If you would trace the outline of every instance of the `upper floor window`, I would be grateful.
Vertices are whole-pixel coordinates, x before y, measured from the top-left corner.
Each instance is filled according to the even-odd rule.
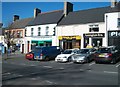
[[[25,29],[25,37],[27,33],[27,29]]]
[[[120,18],[118,18],[118,25],[120,28]]]
[[[56,28],[54,26],[53,31],[53,36],[55,36],[55,30]]]
[[[46,35],[50,34],[49,33],[49,27],[47,25],[46,30]]]
[[[31,36],[33,36],[33,33],[34,29],[32,27],[31,29]]]
[[[41,34],[41,27],[38,27],[38,36],[42,35]]]
[[[89,25],[89,32],[99,32],[99,25],[95,24],[96,25]]]

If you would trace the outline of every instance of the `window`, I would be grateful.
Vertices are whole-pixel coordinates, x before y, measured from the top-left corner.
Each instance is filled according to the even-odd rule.
[[[55,30],[56,28],[54,26],[53,31],[53,36],[55,36]]]
[[[118,18],[118,27],[120,27],[120,18]]]
[[[50,34],[49,33],[49,27],[47,25],[46,30],[46,35]]]
[[[27,29],[25,29],[25,37],[27,33]]]
[[[31,28],[31,36],[33,36],[33,30],[35,29]]]
[[[89,32],[99,32],[99,25],[89,25]]]
[[[38,36],[42,35],[41,34],[41,27],[38,27]]]

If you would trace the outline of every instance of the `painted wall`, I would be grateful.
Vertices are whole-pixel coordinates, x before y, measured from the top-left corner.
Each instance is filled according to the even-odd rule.
[[[116,30],[120,29],[120,27],[118,27],[118,18],[120,18],[120,12],[115,12],[111,13],[106,13],[105,16],[105,21],[107,28],[108,32],[110,30]],[[107,17],[106,18],[106,16],[107,16]]]

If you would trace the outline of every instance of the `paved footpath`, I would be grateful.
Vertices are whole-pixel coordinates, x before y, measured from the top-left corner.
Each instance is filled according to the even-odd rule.
[[[6,60],[7,59],[16,58],[20,58],[22,55],[24,58],[25,54],[19,53],[12,53],[10,54],[6,54],[2,55],[2,59]]]

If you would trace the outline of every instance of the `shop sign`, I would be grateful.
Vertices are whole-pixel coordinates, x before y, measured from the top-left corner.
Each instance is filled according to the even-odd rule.
[[[109,31],[109,36],[112,37],[116,37],[120,36],[120,31]]]
[[[105,34],[103,33],[88,33],[83,35],[86,37],[105,37]]]
[[[74,40],[72,39],[76,40],[80,40],[81,38],[81,36],[59,36],[58,39],[61,40]]]

